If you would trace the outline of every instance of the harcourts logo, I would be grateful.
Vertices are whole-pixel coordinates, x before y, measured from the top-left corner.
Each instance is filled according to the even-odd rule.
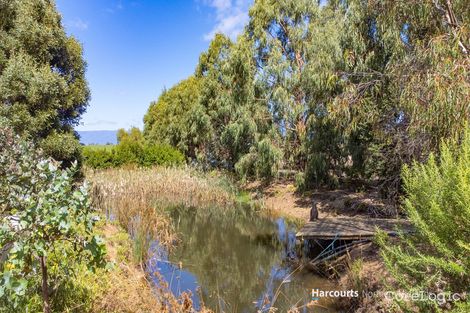
[[[321,298],[327,297],[332,298],[348,297],[350,298],[355,297],[359,297],[359,292],[355,290],[328,290],[312,289],[312,300],[318,300]]]

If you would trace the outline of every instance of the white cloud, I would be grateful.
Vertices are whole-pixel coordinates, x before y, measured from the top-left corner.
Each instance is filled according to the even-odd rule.
[[[82,122],[81,125],[84,126],[100,126],[113,125],[117,125],[117,122],[108,120],[93,120],[93,121],[86,123]]]
[[[211,31],[203,36],[205,40],[211,40],[216,33],[222,33],[233,39],[241,32],[248,21],[248,10],[252,3],[252,0],[203,0],[203,4],[215,9],[215,19],[216,23]]]
[[[89,25],[88,22],[86,22],[80,19],[81,18],[77,18],[71,21],[66,24],[68,27],[77,29],[82,31],[87,30]]]
[[[124,9],[124,6],[121,0],[120,1],[113,3],[113,5],[109,7],[106,8],[105,11],[106,12],[110,14],[113,14]]]

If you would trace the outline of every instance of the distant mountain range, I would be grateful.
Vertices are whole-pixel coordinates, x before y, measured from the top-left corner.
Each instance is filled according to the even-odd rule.
[[[97,145],[116,144],[117,140],[116,136],[117,134],[117,130],[97,130],[95,131],[77,131],[80,137],[80,143],[86,145]]]

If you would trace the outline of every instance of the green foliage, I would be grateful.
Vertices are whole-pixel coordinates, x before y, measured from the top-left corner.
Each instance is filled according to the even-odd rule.
[[[266,94],[267,105],[271,108],[271,113],[283,139],[284,161],[289,168],[302,169],[305,165],[306,126],[308,118],[308,100],[303,83],[312,73],[307,70],[308,62],[308,45],[312,44],[312,29],[309,24],[317,19],[319,8],[317,2],[306,0],[293,0],[285,1],[267,0],[265,1],[256,1],[250,11],[250,22],[248,28],[248,32],[253,42],[258,66],[259,82],[264,89],[269,90]]]
[[[143,142],[123,141],[115,147],[113,157],[115,161],[115,165],[118,166],[128,164],[132,164],[136,165],[139,164],[141,159],[143,155]]]
[[[140,142],[144,140],[143,135],[139,128],[135,127],[133,127],[128,131],[126,131],[126,130],[122,128],[118,130],[117,135],[117,142],[119,143],[127,141],[134,142]]]
[[[416,234],[404,237],[400,245],[396,246],[389,245],[383,233],[377,238],[382,250],[382,255],[388,268],[400,285],[408,291],[419,291],[460,293],[466,291],[470,283],[470,245],[470,131],[468,127],[460,141],[453,140],[443,144],[441,148],[441,153],[438,159],[432,154],[425,164],[414,163],[411,167],[405,166],[403,170],[403,177],[406,194],[404,201],[404,209],[416,230]],[[427,309],[436,307],[436,303],[427,302],[418,304]]]
[[[469,14],[464,0],[456,0],[450,5],[445,1],[416,1],[412,3],[387,0],[359,1],[329,1],[323,5],[311,0],[256,0],[250,10],[248,26],[235,42],[220,34],[216,35],[206,52],[201,54],[195,75],[164,92],[157,103],[152,103],[146,116],[145,139],[153,143],[163,142],[176,146],[191,160],[210,168],[221,168],[238,172],[241,177],[255,176],[269,178],[278,169],[303,171],[305,189],[321,185],[336,186],[344,179],[376,184],[386,197],[398,202],[401,189],[400,171],[403,165],[425,160],[430,152],[438,152],[440,140],[456,135],[470,119],[468,68]]]
[[[305,176],[303,172],[300,172],[296,174],[294,178],[294,184],[297,190],[301,192],[306,191]]]
[[[47,138],[43,139],[40,144],[41,149],[49,156],[53,157],[54,159],[62,162],[68,166],[73,162],[77,161],[80,167],[82,159],[80,152],[80,144],[76,136],[73,132],[68,132],[60,133],[54,130],[50,134]]]
[[[242,178],[252,175],[259,177],[268,179],[271,178],[276,177],[279,169],[278,166],[282,157],[282,152],[275,146],[272,143],[269,139],[264,139],[256,144],[249,153],[245,154],[236,165],[236,169]]]
[[[143,141],[143,136],[138,128],[133,128],[128,132],[121,130],[118,133],[118,138],[119,144],[114,146],[87,146],[83,147],[82,152],[85,165],[95,169],[100,169],[123,166],[124,165],[132,165],[148,167],[160,165],[163,166],[169,166],[180,165],[185,163],[184,155],[178,150],[167,144],[148,144]]]
[[[400,1],[331,1],[328,6],[343,22],[344,31],[339,38],[342,59],[328,73],[341,75],[336,77],[339,92],[334,93],[328,104],[329,117],[337,128],[344,134],[346,153],[353,156],[353,167],[349,166],[349,174],[378,179],[385,194],[396,201],[400,189],[400,172],[403,164],[410,164],[413,160],[424,161],[431,151],[438,151],[439,142],[444,138],[449,138],[461,132],[470,115],[468,103],[469,92],[468,69],[468,44],[469,32],[468,8],[463,1],[421,1],[409,3]],[[337,170],[347,164],[343,162],[336,165]]]
[[[89,101],[89,92],[85,78],[85,63],[82,57],[82,47],[75,39],[66,35],[61,23],[61,18],[53,1],[15,0],[0,0],[0,116],[8,119],[15,132],[38,143],[47,155],[64,162],[63,165],[69,166],[73,161],[79,159],[79,144],[72,127],[77,124]]]
[[[252,57],[254,53],[252,44],[247,37],[240,37],[235,45],[225,36],[218,34],[211,43],[207,52],[201,54],[195,75],[164,92],[156,103],[152,103],[145,118],[145,127],[144,134],[147,141],[153,143],[169,143],[184,152],[187,158],[200,164],[207,168],[218,168],[236,170],[244,177],[252,175],[267,178],[275,176],[282,160],[277,132],[272,126],[270,115],[266,106],[256,98],[262,97],[262,91],[255,83],[256,64]]]
[[[82,263],[92,267],[103,265],[104,247],[101,238],[95,235],[93,231],[97,218],[90,204],[87,185],[75,185],[73,176],[76,170],[76,164],[65,170],[61,170],[59,163],[43,156],[42,152],[29,143],[22,140],[13,133],[12,129],[1,124],[0,129],[0,247],[0,303],[2,307],[19,311],[36,295],[41,280],[39,275],[42,274],[43,293],[50,294],[49,286],[56,286],[69,279],[75,264]]]
[[[143,148],[143,152],[142,156],[140,160],[140,165],[145,167],[149,167],[155,165],[161,165],[165,166],[174,165],[179,165],[184,164],[185,160],[183,154],[169,145],[145,145]]]
[[[332,187],[337,187],[338,179],[342,174],[340,165],[344,161],[346,152],[342,149],[344,143],[344,139],[340,132],[331,121],[324,117],[316,118],[314,123],[309,130],[314,136],[308,143],[307,149],[308,153],[304,179],[306,188],[311,188],[315,186],[326,185]]]
[[[252,43],[248,37],[240,36],[237,43],[233,44],[219,34],[212,42],[208,52],[209,58],[213,63],[208,65],[200,64],[199,68],[203,67],[207,69],[201,73],[203,78],[200,100],[200,106],[204,109],[212,127],[212,133],[204,148],[205,153],[204,160],[214,166],[234,170],[243,176],[254,175],[263,178],[270,178],[274,175],[282,160],[277,149],[278,139],[277,133],[272,124],[269,112],[264,102],[257,99],[262,97],[262,90],[255,84],[256,62],[251,56],[254,53]],[[261,157],[266,164],[261,162]],[[200,59],[204,60],[204,54]]]
[[[59,281],[55,282],[53,297],[50,301],[51,312],[93,312],[94,303],[106,290],[110,283],[109,279],[108,270],[104,268],[97,268],[92,271],[89,270],[86,263],[80,262],[69,262],[68,266],[70,275],[64,277]],[[0,312],[5,313],[32,312],[42,312],[42,302],[41,295],[36,293],[34,294],[30,293],[20,306],[14,307],[10,304],[0,308]],[[63,262],[64,260],[59,252],[56,260],[52,260],[48,263],[52,264],[57,261]],[[39,286],[39,280],[35,283]]]
[[[84,164],[92,168],[97,169],[109,168],[115,166],[114,148],[110,149],[108,147],[86,146],[82,148],[82,155],[84,160]]]
[[[198,152],[198,147],[204,139],[208,129],[207,120],[200,116],[199,108],[197,106],[200,89],[200,79],[192,76],[187,79],[179,83],[167,91],[164,91],[157,102],[152,102],[144,119],[145,126],[144,131],[145,138],[150,142],[170,144],[180,150],[189,158],[195,158]]]

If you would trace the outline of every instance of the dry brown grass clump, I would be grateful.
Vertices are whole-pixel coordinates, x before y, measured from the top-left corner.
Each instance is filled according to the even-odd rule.
[[[117,264],[117,268],[110,273],[104,293],[96,302],[96,312],[195,312],[190,295],[185,293],[176,298],[163,282],[157,287],[153,288],[147,279],[142,265],[146,259],[149,246],[152,240],[158,240],[161,245],[170,246],[176,239],[168,216],[160,208],[176,206],[194,207],[200,209],[215,207],[225,208],[236,203],[234,192],[221,176],[213,175],[205,175],[188,168],[121,169],[86,172],[86,177],[92,186],[93,205],[102,211],[109,219],[113,220],[127,231],[131,238],[120,240],[117,236],[114,225],[106,225],[104,234],[110,259]],[[198,312],[211,312],[202,307]]]
[[[133,263],[130,248],[131,243],[128,235],[121,230],[115,225],[107,223],[102,230],[102,234],[105,239],[108,253],[108,261],[114,263],[115,267],[103,276],[98,276],[94,279],[100,279],[97,283],[102,285],[102,293],[94,300],[92,312],[127,313],[184,313],[195,312],[190,295],[188,294],[183,294],[179,297],[175,297],[169,290],[165,284],[161,284],[159,288],[154,289],[147,279],[144,271],[141,266]],[[199,312],[204,313],[209,313],[210,311],[202,307]]]
[[[94,301],[93,312],[117,312],[121,313],[134,312],[138,313],[142,312],[158,312],[159,302],[146,278],[143,270],[137,265],[133,263],[130,248],[131,243],[127,234],[119,230],[119,227],[111,224],[105,224],[102,230],[102,234],[106,242],[108,260],[116,265],[113,269],[106,273],[106,277],[101,284],[105,284],[103,293]]]
[[[146,206],[154,204],[175,205],[182,205],[190,207],[226,206],[232,204],[234,200],[234,194],[222,186],[222,180],[221,176],[215,175],[205,175],[189,168],[169,168],[159,167],[150,169],[111,169],[94,172],[89,171],[86,175],[87,179],[95,186],[101,189],[104,205],[115,208],[127,205],[130,202],[132,206]]]
[[[116,220],[121,226],[127,230],[134,240],[134,253],[138,261],[145,261],[149,240],[157,239],[161,245],[171,246],[175,239],[169,219],[162,213],[161,208],[176,206],[196,207],[200,209],[214,206],[224,208],[235,203],[235,194],[224,183],[220,176],[204,175],[189,168],[161,168],[149,169],[111,169],[94,172],[90,171],[85,175],[92,185],[94,205],[112,219]]]
[[[385,286],[391,283],[390,278],[381,261],[376,253],[363,256],[353,255],[358,251],[354,251],[350,257],[348,262],[348,268],[346,272],[339,281],[339,285],[345,290],[357,290],[360,296],[356,298],[340,298],[336,305],[341,309],[348,310],[348,312],[366,313],[379,312],[402,312],[393,306],[392,310],[393,303],[384,298]]]

